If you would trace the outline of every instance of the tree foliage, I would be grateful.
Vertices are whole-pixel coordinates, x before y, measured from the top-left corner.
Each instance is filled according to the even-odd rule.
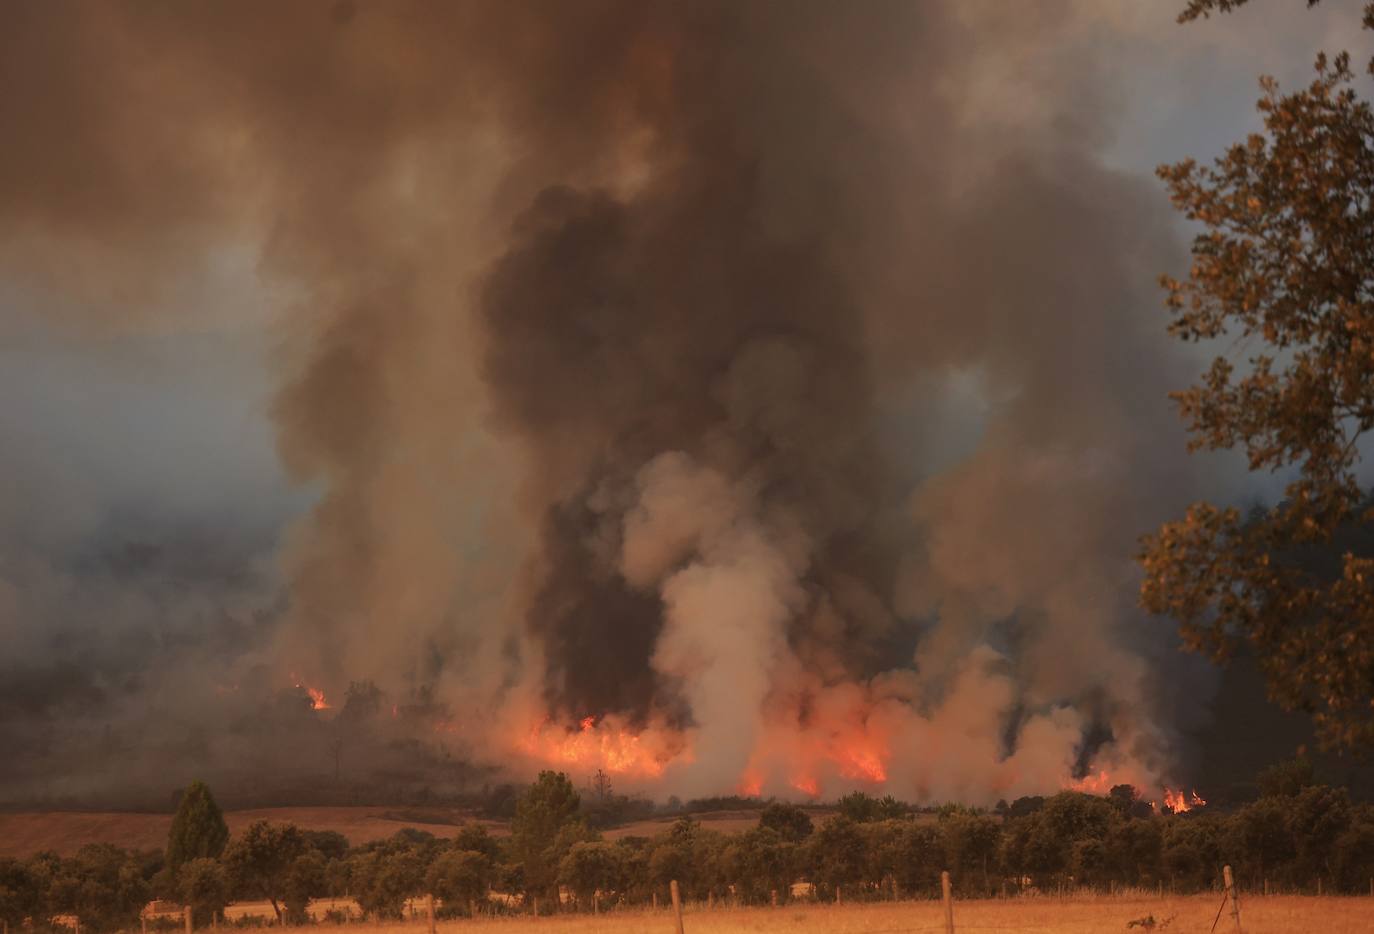
[[[472,903],[485,902],[488,890],[494,878],[494,863],[486,853],[461,848],[448,851],[438,856],[430,866],[426,875],[426,886],[431,894],[443,901],[450,914],[454,913],[454,909],[466,912]]]
[[[518,799],[511,828],[512,855],[524,866],[525,884],[529,893],[547,895],[556,884],[559,863],[577,836],[584,835],[586,830],[579,831],[578,812],[581,798],[564,772],[542,771],[535,782]],[[571,827],[573,834],[566,833]]]
[[[310,900],[326,895],[328,891],[328,868],[324,857],[316,850],[306,849],[290,862],[282,882],[282,897],[286,919],[294,923],[303,923],[308,920],[307,913]]]
[[[813,832],[813,823],[804,810],[795,805],[783,802],[772,802],[763,809],[758,826],[774,831],[781,839],[793,843],[801,843]]]
[[[197,857],[182,864],[177,875],[178,892],[183,903],[191,907],[194,924],[207,927],[223,910],[230,900],[230,882],[228,874],[219,860],[208,857]]]
[[[294,861],[306,851],[305,838],[298,828],[291,824],[273,824],[266,821],[257,821],[246,829],[225,851],[224,858],[234,887],[240,892],[250,897],[267,899],[270,903],[279,922],[283,919],[282,903],[287,893],[288,873]]]
[[[41,913],[43,890],[42,877],[29,865],[14,858],[0,857],[0,920],[17,930],[26,917],[38,917]]]
[[[1188,4],[1178,17],[1180,23],[1190,22],[1202,18],[1208,18],[1211,13],[1228,13],[1246,4],[1249,0],[1188,0]],[[1367,3],[1364,9],[1364,22],[1367,28],[1374,28],[1374,3]],[[1303,0],[1308,8],[1316,6],[1321,0]]]
[[[1186,281],[1164,277],[1173,334],[1185,341],[1230,340],[1197,386],[1172,394],[1193,436],[1191,449],[1242,449],[1251,469],[1293,473],[1281,503],[1243,517],[1239,510],[1200,502],[1144,540],[1142,602],[1149,611],[1177,619],[1187,645],[1222,660],[1244,644],[1254,651],[1273,697],[1286,707],[1313,713],[1320,741],[1331,747],[1374,747],[1374,511],[1356,476],[1361,440],[1374,425],[1374,111],[1353,92],[1349,57],[1343,53],[1330,60],[1319,55],[1315,80],[1305,89],[1285,95],[1271,78],[1262,79],[1264,132],[1253,135],[1207,167],[1188,160],[1158,169],[1177,208],[1205,228],[1192,241],[1192,267]],[[1194,0],[1184,18],[1230,10],[1244,0]],[[1236,359],[1239,347],[1253,348],[1247,360]],[[1374,3],[1365,18],[1374,25]]]
[[[209,787],[199,780],[192,782],[183,792],[169,832],[165,862],[174,873],[186,862],[199,858],[218,858],[223,852],[229,838],[229,831],[221,810],[215,801]]]

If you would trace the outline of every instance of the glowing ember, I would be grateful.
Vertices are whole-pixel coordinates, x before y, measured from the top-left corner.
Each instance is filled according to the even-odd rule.
[[[594,715],[581,719],[578,730],[568,730],[554,725],[547,719],[533,727],[519,745],[522,750],[532,757],[551,764],[576,767],[580,770],[590,771],[600,768],[612,774],[658,777],[663,773],[666,759],[644,743],[641,734],[622,729],[604,721],[598,725]]]

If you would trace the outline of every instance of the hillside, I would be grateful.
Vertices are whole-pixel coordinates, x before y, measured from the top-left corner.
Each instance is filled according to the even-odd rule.
[[[109,843],[133,849],[160,849],[165,843],[172,815],[164,813],[33,811],[27,812],[0,812],[0,856],[27,856],[46,849],[69,855],[87,843]],[[338,831],[354,845],[389,836],[404,828],[417,828],[441,837],[453,837],[464,823],[480,821],[496,836],[508,833],[508,826],[502,821],[481,820],[455,810],[436,808],[339,807],[285,807],[228,811],[224,813],[232,835],[255,821],[292,822],[305,829]],[[697,813],[691,816],[723,832],[739,832],[757,824],[757,811],[734,810]],[[605,832],[612,839],[634,835],[651,836],[666,829],[677,816],[666,816],[634,822]]]

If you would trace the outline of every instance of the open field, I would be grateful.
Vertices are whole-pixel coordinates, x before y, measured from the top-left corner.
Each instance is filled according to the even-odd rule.
[[[1113,931],[1188,933],[1210,931],[1221,895],[1155,898],[1111,897],[1078,899],[1030,898],[955,902],[955,930],[971,932],[1014,931],[1029,934],[1100,934]],[[689,907],[684,917],[685,934],[899,934],[943,931],[943,914],[939,901],[858,905],[709,910]],[[1367,934],[1374,931],[1374,902],[1367,898],[1278,896],[1241,899],[1245,934]],[[458,934],[487,927],[505,934],[622,934],[675,931],[672,914],[666,909],[655,912],[638,910],[598,915],[567,915],[537,919],[508,917],[494,920],[438,922],[439,934]],[[355,924],[347,927],[348,934],[414,934],[425,931],[424,921],[392,924]],[[1127,928],[1128,922],[1151,916],[1160,926]],[[1235,930],[1228,915],[1223,917],[1215,930],[1229,934]]]
[[[109,843],[132,849],[159,849],[165,846],[172,817],[164,813],[81,812],[52,811],[48,812],[0,812],[0,856],[25,857],[46,849],[68,856],[87,843]],[[508,833],[506,822],[482,819],[448,808],[357,807],[267,808],[224,812],[231,834],[237,834],[254,821],[291,822],[304,829],[338,831],[354,846],[387,837],[406,827],[423,830],[440,837],[453,837],[464,823],[481,822],[497,837]],[[739,832],[757,825],[758,811],[733,810],[697,813],[691,816],[705,825],[724,832]],[[638,821],[608,830],[604,835],[610,840],[632,835],[652,836],[669,828],[677,815]],[[809,813],[818,823],[834,811],[817,809]]]

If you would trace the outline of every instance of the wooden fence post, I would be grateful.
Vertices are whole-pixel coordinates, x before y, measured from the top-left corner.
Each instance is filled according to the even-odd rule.
[[[1231,865],[1224,865],[1223,872],[1226,892],[1231,904],[1231,912],[1234,922],[1235,930],[1241,933],[1240,907],[1235,888]]]
[[[142,934],[147,934],[147,919],[145,913],[141,913],[140,917]],[[4,928],[4,934],[9,934],[7,921]]]
[[[656,911],[658,908],[658,903],[657,894],[656,890],[651,893],[651,899],[652,909]]]
[[[186,934],[192,934],[193,929],[192,908],[188,905],[183,907],[184,923]]]
[[[714,893],[713,889],[708,889],[708,893],[707,906],[708,910],[713,909],[714,905]]]
[[[429,934],[436,934],[436,925],[433,893],[429,893],[426,899],[426,911],[428,928]]]
[[[1317,896],[1319,897],[1323,895],[1322,879],[1319,875],[1317,878]]]
[[[532,907],[534,916],[537,918],[539,914],[539,900],[537,895],[532,897]]]
[[[676,934],[684,934],[682,911],[678,882],[675,879],[670,881],[670,892],[673,909],[675,917],[676,930]]]
[[[778,894],[776,888],[771,891],[771,906],[775,909],[778,905]]]
[[[599,892],[594,891],[592,896],[593,912],[594,915],[599,915]]]
[[[838,883],[835,888],[835,903],[837,906],[842,904],[842,899],[841,888]]]
[[[953,901],[949,871],[942,871],[941,876],[942,897],[943,903],[945,927],[946,934],[954,934]]]

